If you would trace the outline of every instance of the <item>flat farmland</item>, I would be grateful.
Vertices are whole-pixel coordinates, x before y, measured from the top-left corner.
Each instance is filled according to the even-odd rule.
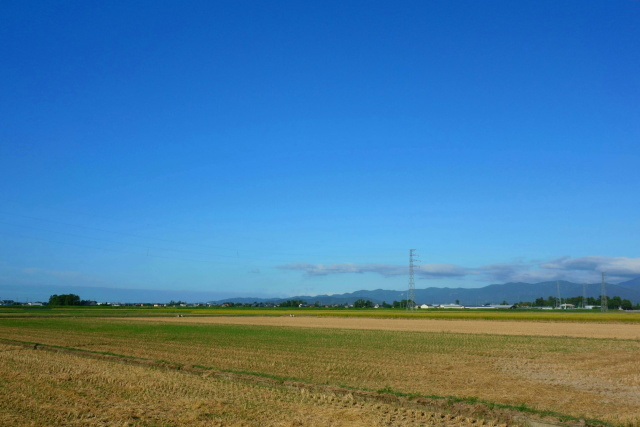
[[[187,317],[175,317],[153,318],[144,317],[131,319],[141,321],[179,323],[177,324],[192,323],[254,325],[311,328],[358,329],[396,331],[429,332],[447,332],[481,334],[545,336],[595,338],[611,338],[640,340],[640,325],[625,323],[596,323],[564,322],[537,322],[526,320],[492,320],[478,321],[474,319],[465,320],[457,319],[451,320],[447,319],[371,318],[352,318],[301,316],[292,316],[273,317],[247,316]]]
[[[304,388],[294,388],[276,383],[264,384],[235,378],[186,374],[178,370],[170,370],[131,365],[61,353],[17,349],[11,345],[0,345],[0,391],[0,425],[7,426],[99,425],[202,426],[273,426],[361,426],[390,425],[407,426],[414,425],[437,426],[505,426],[506,424],[438,411],[426,411],[399,404],[371,401],[350,393],[337,394],[330,391],[308,391]]]
[[[126,409],[118,422],[146,425],[168,424],[323,425],[480,425],[498,424],[509,418],[490,411],[506,410],[541,417],[550,412],[567,415],[566,420],[594,425],[640,425],[640,342],[637,324],[619,323],[404,319],[321,317],[171,317],[146,318],[52,317],[0,318],[1,418],[15,424],[16,397],[30,396],[24,407],[31,408],[31,424],[38,424],[42,402],[56,403],[54,390],[64,389],[68,399],[58,403],[67,409],[65,417],[42,424],[104,423],[113,400]],[[174,408],[170,416],[158,409],[154,413],[153,402],[165,402],[158,407]],[[375,396],[405,399],[384,401]],[[444,402],[442,408],[433,407],[433,402]],[[514,417],[505,424],[518,425]],[[32,351],[46,346],[50,351]],[[456,402],[467,406],[460,410]]]
[[[400,319],[469,320],[530,321],[534,322],[613,323],[640,324],[640,311],[615,311],[603,312],[591,310],[462,310],[455,309],[449,310],[432,309],[410,312],[403,309],[329,309],[308,307],[304,308],[261,308],[235,307],[231,308],[215,307],[92,307],[77,306],[61,307],[0,307],[0,317],[160,317],[167,317],[180,315],[202,317],[229,316],[256,317],[281,317],[291,315],[309,317],[361,318]]]

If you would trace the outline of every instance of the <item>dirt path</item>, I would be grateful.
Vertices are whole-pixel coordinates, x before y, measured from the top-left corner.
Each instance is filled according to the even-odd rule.
[[[559,336],[593,338],[640,339],[640,325],[624,324],[572,323],[516,321],[464,320],[404,319],[359,318],[286,316],[278,317],[263,317],[257,316],[235,317],[177,317],[155,318],[144,317],[122,319],[155,322],[250,325],[299,327],[314,328],[361,329],[380,330],[428,332],[443,332],[508,335]]]

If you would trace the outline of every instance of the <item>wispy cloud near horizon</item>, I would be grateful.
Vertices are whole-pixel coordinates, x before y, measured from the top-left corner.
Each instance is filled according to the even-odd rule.
[[[355,273],[359,274],[368,273],[376,273],[385,276],[398,276],[406,273],[406,267],[396,265],[382,264],[365,264],[345,263],[327,264],[295,263],[286,265],[278,266],[279,269],[302,271],[311,276],[324,276],[332,274],[340,274]]]
[[[325,276],[331,274],[338,274],[355,273],[359,274],[368,273],[375,273],[387,277],[404,275],[408,274],[408,266],[375,263],[369,264],[341,263],[324,265],[325,264],[298,263],[279,266],[277,268],[288,270],[302,271],[311,276]],[[463,277],[469,273],[464,268],[449,264],[424,264],[415,270],[415,274],[419,277],[430,278]]]
[[[541,264],[539,267],[553,271],[572,272],[605,272],[610,278],[619,280],[630,279],[640,276],[640,258],[622,257],[592,256],[573,258],[566,256],[552,261]]]
[[[583,281],[595,280],[602,271],[607,272],[609,280],[620,281],[628,280],[640,276],[640,258],[592,256],[574,258],[565,256],[549,261],[531,261],[521,260],[503,263],[491,264],[474,268],[442,263],[424,264],[415,269],[415,276],[420,279],[432,279],[463,278],[469,276],[476,276],[483,281],[494,282],[538,282],[554,280]],[[310,276],[323,276],[341,274],[359,274],[370,273],[377,274],[387,277],[394,277],[408,274],[408,267],[404,265],[398,265],[374,263],[368,264],[345,263],[327,264],[295,263],[276,267],[285,270],[301,271]]]

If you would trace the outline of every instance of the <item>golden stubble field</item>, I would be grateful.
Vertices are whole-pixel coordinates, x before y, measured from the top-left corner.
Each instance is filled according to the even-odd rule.
[[[408,333],[407,338],[433,340],[433,334],[447,342],[430,346],[414,342],[390,351],[384,348],[363,353],[356,348],[344,357],[354,356],[353,361],[340,360],[340,364],[351,365],[364,376],[368,374],[401,390],[459,396],[478,396],[484,399],[515,404],[522,403],[563,413],[592,416],[623,425],[640,425],[640,324],[555,322],[409,319],[285,317],[165,317],[161,322],[178,323],[254,325],[278,327],[343,329]],[[374,382],[360,379],[359,383],[371,388]],[[303,363],[311,368],[316,363],[306,359]],[[393,371],[394,375],[382,374],[386,370]],[[346,379],[351,373],[344,372]]]
[[[40,426],[67,425],[90,426],[104,425],[197,426],[383,426],[387,425],[408,426],[416,425],[433,426],[506,426],[505,424],[442,412],[406,408],[401,405],[367,401],[351,394],[341,395],[290,388],[201,375],[190,375],[179,371],[154,369],[79,357],[67,354],[19,349],[14,346],[0,345],[0,391],[0,426]]]
[[[379,390],[424,396],[453,396],[516,406],[524,404],[533,409],[602,420],[613,425],[640,426],[640,343],[637,325],[551,322],[468,321],[286,317],[182,317],[152,318],[0,319],[0,338],[80,350],[85,352],[106,353],[181,366],[300,382],[311,386],[326,386],[357,390]],[[358,417],[341,419],[344,407],[332,404],[316,407],[319,401],[338,402],[341,398],[319,390],[312,400],[299,399],[301,392],[283,388],[278,393],[290,393],[300,411],[275,404],[273,417],[261,418],[254,414],[266,413],[258,403],[246,403],[256,411],[249,414],[237,400],[221,397],[227,392],[209,392],[201,399],[205,418],[189,422],[256,425],[278,425],[289,414],[303,425],[313,425],[314,411],[318,410],[318,425],[356,425]],[[59,380],[46,377],[64,365],[75,370],[77,356],[9,348],[1,353],[3,395],[16,397],[10,372],[24,372],[21,382],[32,385],[30,392],[24,391],[19,396],[33,394],[34,403],[51,397],[39,397],[39,384]],[[149,424],[148,405],[157,400],[170,407],[184,401],[178,389],[188,396],[199,396],[192,379],[183,385],[175,385],[180,372],[169,372],[138,366],[125,368],[151,373],[159,379],[137,380],[118,388],[138,390],[125,395],[143,415],[130,419],[135,424]],[[87,387],[76,399],[79,403],[87,395],[94,395],[94,406],[110,401],[111,389],[110,377],[118,377],[122,365],[109,361],[91,361],[88,366],[101,366],[102,380],[89,384],[82,378],[95,374],[70,371],[65,376],[69,394]],[[411,415],[413,409],[386,404],[380,413],[373,403],[352,397],[372,417],[362,419],[362,425],[428,425],[431,415]],[[168,425],[180,425],[192,414],[199,413],[187,404],[185,409],[175,409],[180,418],[167,418]],[[264,386],[225,380],[266,394]],[[5,417],[12,412],[7,396],[0,407]],[[224,410],[217,408],[216,399],[232,402]],[[147,388],[151,394],[147,402],[137,395]],[[451,426],[478,420],[447,420]],[[225,379],[207,378],[215,388]],[[166,392],[164,398],[154,395],[157,386]],[[268,398],[256,398],[247,390],[247,402]],[[396,410],[409,412],[391,419]]]

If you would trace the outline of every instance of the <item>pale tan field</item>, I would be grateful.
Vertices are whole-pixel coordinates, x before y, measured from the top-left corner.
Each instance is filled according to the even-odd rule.
[[[295,316],[268,317],[248,316],[225,316],[223,317],[193,317],[135,318],[135,320],[157,322],[195,323],[279,326],[314,328],[331,328],[400,331],[469,333],[474,334],[517,335],[568,337],[628,339],[640,340],[640,324],[604,323],[582,323],[517,321],[417,319],[351,318]]]
[[[340,396],[330,393],[309,392],[305,390],[228,380],[202,375],[187,374],[177,371],[153,369],[73,356],[73,355],[31,350],[14,346],[0,345],[0,426],[32,426],[74,425],[83,426],[112,425],[249,426],[253,425],[272,426],[495,426],[500,424],[469,417],[402,407],[398,405],[368,401],[349,394]]]
[[[95,353],[107,353],[186,367],[200,367],[212,371],[297,381],[316,391],[318,387],[376,391],[382,389],[423,396],[476,397],[480,400],[518,406],[523,404],[541,411],[547,410],[578,417],[596,418],[620,426],[640,426],[640,340],[634,337],[638,326],[621,324],[510,322],[287,317],[278,318],[262,317],[195,318],[186,317],[126,319],[75,318],[71,319],[0,319],[0,338],[25,343],[37,343]],[[13,359],[14,350],[0,353],[0,385],[13,393],[10,379],[25,363],[25,381],[34,376],[32,390],[39,390],[37,384],[48,381],[44,369],[37,375],[38,365],[47,366],[47,356],[32,359]],[[251,425],[276,425],[262,420],[248,419],[241,410],[235,419],[230,412],[238,403],[228,406],[226,423],[241,422]],[[310,425],[315,404],[302,402],[301,412],[310,411],[310,417],[300,425]],[[383,425],[394,425],[401,419],[389,420],[374,410],[374,419]],[[11,411],[12,397],[0,398],[0,413]],[[104,402],[110,399],[109,387],[98,382],[95,399],[105,390]],[[68,387],[84,386],[83,378],[69,374]],[[156,381],[168,390],[173,390],[169,384],[179,377],[171,376],[171,380]],[[281,417],[292,409],[286,407],[273,409]],[[152,403],[151,399],[137,402],[139,410]],[[142,391],[144,383],[153,390],[157,385],[140,382],[136,389]],[[170,405],[171,396],[156,399]],[[595,337],[590,334],[596,325]],[[178,399],[180,395],[167,391]],[[20,394],[29,396],[32,391]],[[33,399],[50,399],[46,396]]]

